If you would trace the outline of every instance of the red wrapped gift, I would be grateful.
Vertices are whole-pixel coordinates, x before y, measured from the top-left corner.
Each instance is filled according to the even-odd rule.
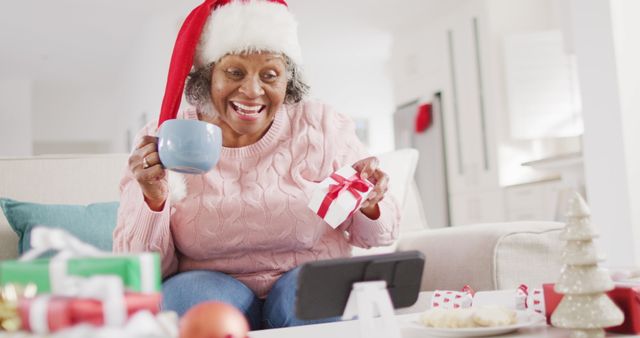
[[[547,321],[547,324],[551,325],[551,315],[560,302],[563,296],[562,294],[559,294],[554,291],[554,284],[543,284],[543,290],[545,306],[545,313]]]
[[[623,311],[625,318],[623,323],[617,326],[604,329],[609,332],[629,334],[636,334],[640,333],[640,286],[628,286],[618,285],[612,290],[606,293],[616,305]],[[559,294],[554,291],[554,284],[543,284],[547,321],[549,324],[551,315],[562,299],[563,295]]]
[[[19,309],[19,313],[22,323],[22,328],[25,330],[40,333],[54,332],[80,323],[89,323],[94,325],[101,326],[105,324],[104,305],[100,300],[88,298],[79,298],[43,295],[32,299],[26,299],[20,302]],[[126,309],[127,318],[131,316],[135,313],[142,310],[148,310],[155,314],[160,311],[161,293],[126,293],[124,296],[124,305]],[[38,320],[38,318],[42,319],[46,318],[46,320]]]
[[[73,325],[71,319],[69,298],[63,297],[55,297],[44,295],[33,298],[20,300],[19,306],[18,310],[22,325],[22,329],[34,332],[53,332]],[[44,316],[46,313],[46,321],[40,321],[33,319],[40,315]]]
[[[104,325],[104,319],[102,302],[94,299],[74,299],[70,305],[70,311],[73,323],[90,323],[97,326],[101,326]],[[139,293],[127,293],[125,296],[125,304],[127,311],[127,317],[129,318],[135,313],[142,310],[147,310],[155,314],[160,311],[161,295],[160,293],[145,294]]]

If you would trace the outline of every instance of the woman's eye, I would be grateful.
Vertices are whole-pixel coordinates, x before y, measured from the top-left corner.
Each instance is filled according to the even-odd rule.
[[[263,80],[267,81],[271,81],[275,80],[278,76],[276,73],[268,72],[269,73],[264,73],[262,76]]]
[[[243,72],[237,69],[228,69],[227,71],[226,69],[226,74],[230,77],[234,79],[239,79],[243,77]]]

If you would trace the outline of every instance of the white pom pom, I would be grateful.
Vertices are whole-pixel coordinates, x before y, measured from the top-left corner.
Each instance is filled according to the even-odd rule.
[[[169,195],[169,199],[172,204],[176,203],[180,201],[186,197],[187,191],[186,183],[185,178],[182,174],[171,171],[168,171],[168,179]]]

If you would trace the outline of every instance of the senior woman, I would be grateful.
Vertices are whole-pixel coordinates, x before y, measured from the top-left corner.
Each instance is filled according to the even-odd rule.
[[[183,92],[194,108],[183,110],[177,118],[198,119],[221,127],[223,146],[219,162],[210,172],[200,175],[183,175],[167,172],[161,165],[157,151],[156,125],[151,124],[139,131],[137,147],[131,153],[127,170],[121,182],[121,204],[114,236],[114,251],[158,251],[162,257],[164,308],[183,314],[193,305],[210,300],[225,301],[243,311],[253,329],[309,324],[295,317],[295,295],[298,266],[306,262],[350,256],[352,246],[367,247],[391,244],[397,235],[399,214],[396,202],[387,193],[388,176],[380,170],[376,157],[367,157],[364,145],[357,139],[352,120],[321,103],[303,99],[308,88],[301,79],[299,68],[301,61],[295,22],[284,1],[254,0],[250,1],[208,0],[194,10],[183,26],[175,46],[163,108],[180,97],[167,97],[176,76],[180,95],[185,80],[176,69],[192,69]],[[306,206],[316,184],[341,167],[350,165],[376,185],[361,208],[334,230]]]

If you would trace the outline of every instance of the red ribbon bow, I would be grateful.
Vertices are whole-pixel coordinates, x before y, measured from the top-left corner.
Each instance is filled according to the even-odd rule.
[[[473,296],[475,295],[475,290],[468,285],[464,285],[463,289],[462,287],[462,292],[465,292],[470,295]]]
[[[352,177],[348,178],[343,177],[333,172],[330,176],[338,184],[330,184],[328,192],[323,200],[317,213],[320,217],[324,218],[330,206],[337,197],[345,190],[350,192],[357,200],[357,202],[354,208],[349,214],[349,215],[353,214],[359,205],[362,198],[361,193],[368,191],[369,185],[366,181],[360,178],[359,174],[355,173]]]
[[[528,295],[529,295],[528,286],[524,284],[520,284],[517,290],[516,289],[516,294],[522,297],[524,302],[524,308],[528,308],[528,304],[529,305],[527,301]]]

